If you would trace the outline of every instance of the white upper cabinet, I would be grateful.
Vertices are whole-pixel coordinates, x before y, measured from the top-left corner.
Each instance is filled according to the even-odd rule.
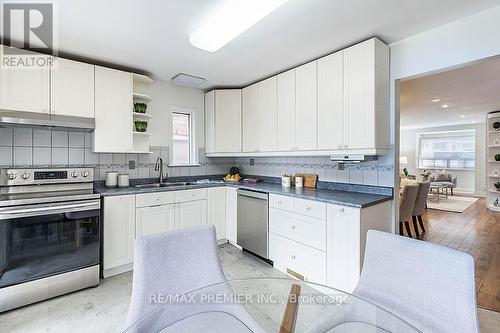
[[[133,118],[132,109],[133,111],[133,82],[131,73],[95,66],[95,119],[94,144],[94,152],[127,152],[132,150],[133,144],[133,136],[132,132]]]
[[[351,47],[344,50],[343,64],[344,74],[344,144],[346,149],[367,149],[386,148],[389,144],[389,48],[379,40],[374,38]]]
[[[340,149],[344,142],[344,128],[343,87],[343,51],[341,51],[319,59],[317,63],[318,87],[318,150],[324,150]]]
[[[259,151],[266,151],[270,152],[278,150],[277,149],[277,81],[275,76],[258,83],[259,93],[258,103],[259,117],[258,125]]]
[[[215,152],[215,91],[206,92],[205,97],[205,150],[206,154]]]
[[[243,152],[252,152],[277,151],[277,102],[276,77],[272,77],[245,88],[242,90],[243,106],[243,120],[242,124],[243,138]]]
[[[94,118],[94,66],[83,63],[55,57],[51,71],[51,113],[57,115],[73,116],[90,118]]]
[[[214,150],[218,153],[222,153],[241,152],[241,111],[242,107],[241,102],[241,89],[229,89],[225,90],[215,90],[215,97],[214,110],[215,116],[215,129],[214,133],[215,143]]]
[[[246,154],[273,156],[273,152],[283,154],[290,153],[303,156],[312,153],[316,155],[328,155],[336,153],[374,155],[380,154],[390,147],[389,76],[389,47],[375,37],[366,41],[256,83],[243,89],[242,124],[242,150],[238,150],[238,120],[236,114],[231,114],[228,100],[221,102],[225,118],[219,122],[217,98],[219,91],[215,91],[215,154],[242,156]],[[211,119],[207,117],[207,128],[211,127]],[[211,111],[211,103],[206,109],[208,115]],[[223,148],[218,151],[217,144]],[[229,137],[234,139],[228,144]]]
[[[295,68],[286,72],[277,75],[277,151],[292,151],[295,147],[295,107],[296,77]]]
[[[315,150],[317,147],[317,62],[314,61],[301,66],[296,69],[296,109],[295,132],[296,139],[295,150]]]
[[[0,69],[0,109],[15,111],[20,111],[40,113],[49,113],[49,83],[50,77],[49,72],[50,68],[39,68],[27,69],[25,68],[11,69],[1,66]],[[28,54],[38,55],[39,54],[27,51],[22,51]],[[5,48],[5,45],[0,47]]]
[[[259,121],[259,88],[257,84],[255,84],[242,89],[242,148],[243,152],[258,152],[259,148],[259,127],[258,129]]]

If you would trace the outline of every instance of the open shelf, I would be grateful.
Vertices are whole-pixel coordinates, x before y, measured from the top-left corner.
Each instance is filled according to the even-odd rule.
[[[148,132],[143,132],[133,131],[134,136],[135,135],[142,136],[149,136],[152,135]]]
[[[152,84],[154,81],[146,75],[138,74],[133,73],[133,78],[134,82],[146,84]]]
[[[152,98],[145,94],[137,93],[133,93],[133,97],[134,101],[142,101],[149,102],[153,99]]]
[[[148,119],[152,118],[152,116],[148,114],[144,113],[140,113],[134,112],[133,113],[134,118]]]

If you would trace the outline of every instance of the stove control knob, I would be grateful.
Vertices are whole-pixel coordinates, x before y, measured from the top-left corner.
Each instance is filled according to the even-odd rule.
[[[30,178],[30,174],[25,172],[25,173],[22,174],[22,179],[26,180]]]
[[[87,171],[83,171],[82,174],[83,177],[88,177],[89,176],[89,172]]]
[[[71,175],[73,178],[77,178],[79,175],[79,173],[77,172],[72,172]]]
[[[17,175],[18,174],[13,173],[9,173],[8,175],[8,179],[11,180],[12,180],[16,179]]]

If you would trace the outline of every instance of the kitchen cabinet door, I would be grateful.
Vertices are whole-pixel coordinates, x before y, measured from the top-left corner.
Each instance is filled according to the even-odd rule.
[[[214,111],[215,105],[215,91],[210,91],[205,94],[205,153],[211,153],[215,152],[215,109]]]
[[[315,150],[317,146],[317,65],[316,60],[301,66],[296,69],[296,115],[295,124],[296,150]]]
[[[26,68],[8,68],[4,66],[0,66],[0,109],[15,111],[19,111],[49,114],[49,67],[28,69]],[[43,55],[27,51],[21,51],[28,55],[39,56]],[[8,47],[0,45],[4,49]],[[50,56],[44,56],[49,60]]]
[[[73,116],[89,118],[94,118],[94,66],[92,65],[65,59],[59,58],[54,58],[54,62],[51,71],[51,114],[69,116]]]
[[[343,52],[341,51],[319,59],[317,63],[318,69],[318,150],[336,150],[341,149],[344,144],[344,128],[343,87]]]
[[[268,152],[277,151],[277,83],[276,76],[274,76],[258,83],[258,110],[259,116],[258,125],[259,151]]]
[[[207,221],[207,200],[196,200],[198,201],[184,202],[176,205],[175,210],[175,219],[176,225],[180,228],[196,226],[205,225]]]
[[[226,212],[226,239],[231,243],[236,245],[237,241],[237,188],[231,187],[226,187],[226,208],[225,206]]]
[[[215,90],[215,152],[227,153],[232,152],[241,152],[241,111],[242,107],[241,102],[241,89],[229,89],[225,90]]]
[[[259,97],[259,84],[255,84],[242,89],[242,146],[243,152],[259,152],[259,126],[261,125],[259,121]]]
[[[296,117],[295,113],[296,107],[295,108],[296,86],[296,77],[295,69],[277,75],[277,151],[291,151],[295,149],[295,129]]]
[[[344,140],[349,149],[375,148],[375,45],[375,38],[365,42],[355,45],[344,50],[343,64],[344,72]]]
[[[103,266],[104,270],[113,269],[125,265],[132,264],[133,259],[135,232],[135,195],[126,195],[124,196],[113,196],[104,198],[103,211]]]
[[[361,239],[360,222],[360,210],[355,208],[339,206],[340,205],[328,205],[327,218],[327,284],[332,287],[348,292],[352,292],[356,286],[358,282],[361,269],[361,251],[360,243]]]
[[[136,237],[146,236],[147,235],[170,231],[175,229],[175,224],[174,205],[170,204],[166,205],[162,205],[158,206],[137,208],[136,211]]]
[[[226,238],[226,191],[225,187],[218,187],[214,188],[208,188],[207,211],[207,220],[208,224],[213,224],[216,229],[217,238],[218,240]]]
[[[133,82],[131,73],[95,66],[95,120],[94,143],[94,152],[124,152],[131,151],[133,147],[133,116],[132,112],[133,108]]]

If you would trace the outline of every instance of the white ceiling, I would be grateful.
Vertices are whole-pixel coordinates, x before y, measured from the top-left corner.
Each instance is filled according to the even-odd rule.
[[[402,82],[400,88],[400,125],[402,129],[432,127],[478,123],[484,123],[487,112],[500,110],[500,58],[486,60],[465,67]],[[442,104],[450,104],[449,108],[441,108]],[[438,102],[431,102],[437,98],[442,99]]]
[[[309,60],[373,36],[377,36],[390,43],[499,4],[499,0],[418,0],[291,0],[215,53],[211,53],[192,47],[187,38],[223,0],[54,0],[57,4],[57,14],[59,34],[59,49],[62,55],[80,57],[146,72],[159,79],[168,80],[180,72],[206,78],[208,82],[203,88],[215,86],[238,86],[245,85]]]

